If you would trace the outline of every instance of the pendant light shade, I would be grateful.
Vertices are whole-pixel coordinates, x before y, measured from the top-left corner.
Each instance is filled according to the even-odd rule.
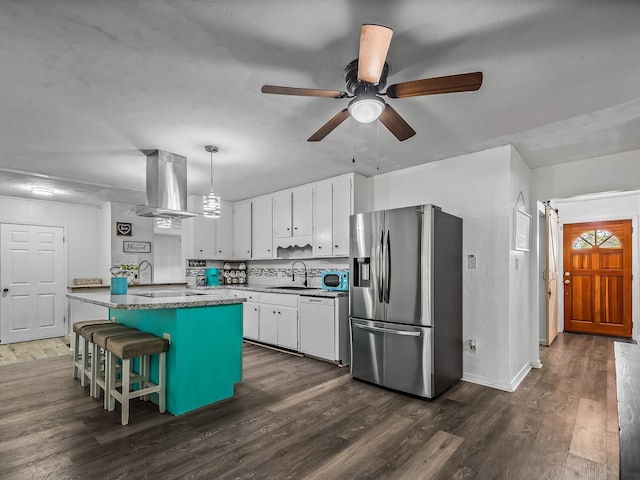
[[[204,149],[210,153],[210,172],[211,176],[210,193],[203,196],[203,213],[205,217],[212,218],[219,218],[221,211],[221,199],[213,191],[213,153],[218,151],[218,147],[209,145],[207,145]]]

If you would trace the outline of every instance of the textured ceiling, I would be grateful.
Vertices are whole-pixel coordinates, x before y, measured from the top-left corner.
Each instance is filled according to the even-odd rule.
[[[640,102],[637,88],[640,83],[640,1],[534,0],[448,1],[444,0],[266,1],[122,0],[2,0],[0,8],[0,195],[31,196],[25,185],[46,183],[59,190],[58,200],[97,205],[106,201],[144,202],[145,149],[160,148],[188,157],[189,194],[203,194],[209,191],[209,156],[203,145],[214,144],[221,150],[214,157],[215,190],[225,199],[236,200],[352,171],[368,176],[512,142],[531,168],[640,148]],[[362,23],[381,23],[395,30],[388,58],[391,68],[388,83],[481,70],[485,81],[479,92],[388,100],[417,132],[417,136],[400,143],[379,123],[361,125],[348,119],[321,142],[309,143],[305,140],[349,101],[260,94],[262,84],[345,90],[341,69],[358,54],[359,30]]]

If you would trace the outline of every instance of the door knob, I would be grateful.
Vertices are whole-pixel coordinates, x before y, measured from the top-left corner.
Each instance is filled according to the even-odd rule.
[[[567,285],[570,284],[570,280],[566,279],[565,281],[564,279],[564,283]]]
[[[565,272],[564,276],[565,275],[567,277],[569,277],[571,275],[570,272]]]
[[[3,293],[8,293],[9,291],[9,289],[8,288],[4,288],[3,291]]]

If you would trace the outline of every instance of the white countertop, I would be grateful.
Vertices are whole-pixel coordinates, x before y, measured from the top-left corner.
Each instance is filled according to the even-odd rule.
[[[137,294],[130,292],[125,295],[112,295],[108,292],[67,293],[68,299],[97,305],[119,310],[158,309],[184,308],[244,303],[245,298],[233,298],[222,292],[207,292],[207,294],[185,295],[185,290],[155,290],[151,292],[141,292]],[[162,295],[155,298],[141,295],[145,293],[150,293]]]
[[[208,286],[190,286],[189,289],[203,291],[228,290],[243,290],[270,293],[280,293],[297,295],[335,298],[339,297],[348,296],[348,291],[329,291],[318,288],[299,288],[289,289],[282,286],[251,285],[239,284],[230,284],[232,285]]]

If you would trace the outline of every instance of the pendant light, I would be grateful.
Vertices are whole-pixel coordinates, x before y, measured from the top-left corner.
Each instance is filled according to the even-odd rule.
[[[210,145],[205,146],[205,150],[210,153],[210,157],[211,189],[209,194],[203,196],[203,213],[205,217],[212,218],[220,218],[221,202],[220,197],[213,193],[213,153],[218,152],[218,147]]]

